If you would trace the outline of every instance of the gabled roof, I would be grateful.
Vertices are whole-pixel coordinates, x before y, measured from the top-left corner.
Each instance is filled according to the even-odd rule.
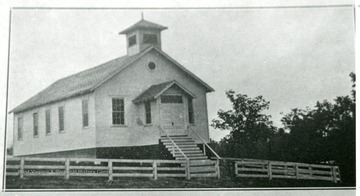
[[[150,86],[150,87],[133,100],[134,103],[138,103],[155,99],[161,95],[167,90],[174,85],[178,86],[181,89],[189,95],[190,97],[195,98],[195,95],[194,95],[188,90],[177,82],[178,81],[172,80],[174,81],[171,81],[163,83]]]
[[[143,20],[141,20],[128,28],[120,32],[119,34],[127,34],[129,32],[134,30],[135,29],[154,29],[162,31],[163,30],[167,29],[167,27],[154,23],[148,21],[141,19]]]
[[[187,73],[200,83],[205,86],[208,92],[215,91],[211,87],[185,68],[162,51],[153,46],[152,45],[138,54],[131,56],[124,56],[110,61],[95,67],[61,79],[52,84],[37,94],[15,108],[9,112],[18,113],[47,104],[57,102],[65,99],[82,95],[92,92],[98,87],[122,71],[123,69],[132,64],[150,51],[154,50],[158,52],[171,61],[181,69]]]

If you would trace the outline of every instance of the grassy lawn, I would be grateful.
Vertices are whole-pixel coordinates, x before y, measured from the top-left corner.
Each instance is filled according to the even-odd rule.
[[[281,187],[333,187],[344,186],[340,183],[336,184],[330,181],[300,180],[274,179],[270,181],[266,179],[252,178],[224,178],[220,179],[214,178],[192,178],[191,180],[187,180],[180,178],[159,178],[157,181],[150,178],[116,178],[112,181],[108,182],[107,178],[81,177],[73,177],[68,180],[65,180],[60,177],[28,177],[20,180],[19,177],[7,177],[6,182],[6,189],[108,189],[117,188],[121,189],[132,188],[140,189],[159,188],[235,188],[240,188]]]

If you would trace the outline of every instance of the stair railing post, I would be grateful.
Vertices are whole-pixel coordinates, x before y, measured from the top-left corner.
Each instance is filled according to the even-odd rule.
[[[215,167],[217,174],[218,179],[220,179],[220,159],[217,159]]]

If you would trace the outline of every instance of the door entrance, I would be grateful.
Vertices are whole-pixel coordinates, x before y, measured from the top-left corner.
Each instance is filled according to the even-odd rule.
[[[185,125],[185,110],[184,106],[183,97],[182,95],[162,95],[161,98],[161,120],[162,126],[169,136],[170,135],[184,135],[186,134]]]

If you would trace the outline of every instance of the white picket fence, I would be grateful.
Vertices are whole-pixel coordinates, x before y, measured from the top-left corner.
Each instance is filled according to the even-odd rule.
[[[235,161],[235,177],[256,177],[272,179],[275,178],[300,179],[313,180],[327,180],[332,181],[336,183],[341,181],[339,167],[330,165],[311,164],[292,162],[270,161],[251,159],[240,159]]]
[[[22,178],[29,176],[63,176],[66,180],[73,176],[86,177],[107,177],[110,181],[117,177],[148,177],[156,180],[160,177],[182,177],[190,180],[189,164],[188,162],[176,160],[146,160],[124,159],[97,159],[75,158],[32,158],[22,157],[20,158],[7,158],[6,172],[6,176],[18,176]]]

